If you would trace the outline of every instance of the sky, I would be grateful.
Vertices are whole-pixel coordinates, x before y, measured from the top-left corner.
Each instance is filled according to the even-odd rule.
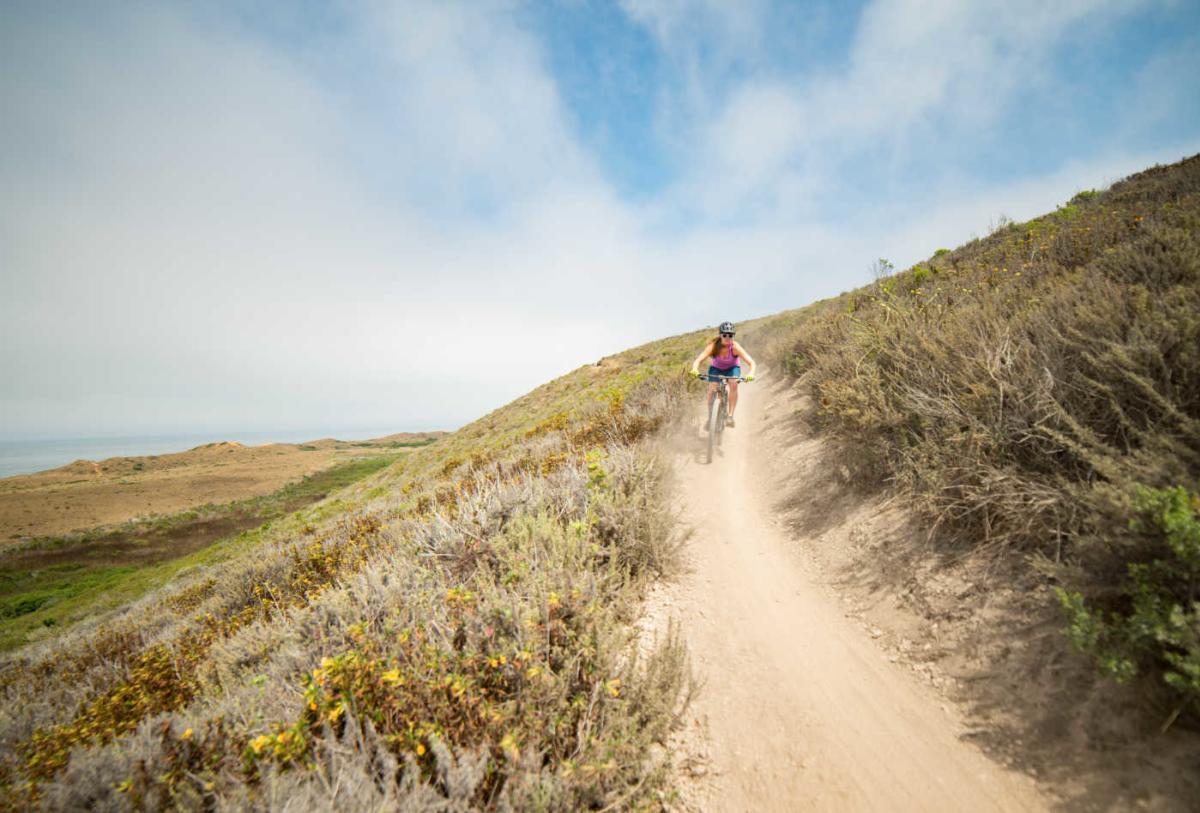
[[[7,0],[0,13],[0,439],[206,432],[455,428],[572,369],[652,339],[796,307],[865,284],[879,256],[902,268],[986,232],[1001,216],[1024,220],[1133,172],[1200,152],[1200,4],[1186,0],[885,0],[796,3],[702,0],[431,2],[60,2]]]

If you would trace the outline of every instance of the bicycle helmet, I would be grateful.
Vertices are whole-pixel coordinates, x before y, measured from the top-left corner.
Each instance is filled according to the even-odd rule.
[[[720,324],[719,329],[719,333],[725,334],[726,333],[733,334],[736,332],[735,327],[733,323],[729,321],[725,321]]]

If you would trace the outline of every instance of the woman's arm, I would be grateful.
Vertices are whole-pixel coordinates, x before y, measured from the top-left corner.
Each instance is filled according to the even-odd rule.
[[[734,350],[740,358],[744,358],[749,364],[749,371],[745,374],[753,377],[755,370],[756,363],[751,356],[734,340]]]
[[[699,364],[707,358],[711,358],[711,346],[706,346],[705,350],[697,357],[693,363],[691,368],[693,372],[698,372]]]

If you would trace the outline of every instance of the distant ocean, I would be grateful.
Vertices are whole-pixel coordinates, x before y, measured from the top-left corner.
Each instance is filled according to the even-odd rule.
[[[279,442],[297,443],[329,437],[350,441],[380,437],[407,430],[391,428],[374,430],[310,430],[271,432],[230,432],[226,433],[34,440],[0,440],[0,477],[32,473],[65,465],[80,459],[96,461],[112,457],[154,455],[185,451],[206,443],[229,440],[251,445]]]

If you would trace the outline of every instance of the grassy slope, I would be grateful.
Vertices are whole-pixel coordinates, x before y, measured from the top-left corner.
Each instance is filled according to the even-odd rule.
[[[269,804],[270,798],[312,803],[432,805],[432,798],[547,809],[636,805],[661,787],[662,773],[646,757],[648,745],[663,735],[685,684],[678,646],[670,640],[643,662],[630,658],[624,627],[645,580],[670,570],[672,543],[657,466],[638,451],[638,440],[678,413],[686,384],[680,372],[705,335],[698,333],[644,345],[560,378],[314,507],[279,520],[256,539],[251,553],[184,575],[131,610],[10,658],[0,678],[3,781],[23,799],[60,804]],[[1196,483],[1196,441],[1196,160],[1136,178],[1028,223],[1015,225],[867,288],[753,325],[756,351],[785,362],[812,394],[823,427],[857,457],[859,470],[905,488],[952,545],[988,544],[1001,553],[1059,561],[1055,577],[1114,585],[1126,558],[1149,540],[1126,531],[1132,483]]]
[[[1043,581],[1065,586],[1074,643],[1095,654],[1101,668],[1126,681],[1138,673],[1163,676],[1173,698],[1166,710],[1200,709],[1200,619],[1195,602],[1200,575],[1200,389],[1200,156],[1147,171],[1097,193],[1083,193],[1053,213],[999,231],[877,282],[789,317],[774,334],[778,360],[786,363],[812,398],[813,418],[862,477],[890,483],[907,495],[946,551],[990,550],[1000,563],[1035,568]]]
[[[560,809],[650,795],[662,773],[644,760],[648,744],[664,734],[686,680],[678,645],[670,640],[644,660],[630,659],[625,634],[632,602],[648,578],[671,568],[672,527],[658,494],[661,472],[637,452],[637,441],[674,415],[685,387],[684,366],[700,344],[701,333],[644,345],[563,377],[309,508],[286,516],[236,544],[228,561],[198,563],[124,612],[81,625],[59,638],[10,656],[0,675],[0,767],[12,804],[136,804],[258,803],[279,792],[325,805],[329,772],[351,770],[364,778],[347,805],[460,793],[484,806],[506,803]],[[409,769],[369,780],[382,761]],[[356,741],[354,765],[344,765],[346,737]],[[404,785],[440,776],[439,784]]]
[[[77,534],[40,538],[6,548],[0,556],[0,652],[57,634],[81,620],[126,604],[169,581],[186,569],[208,566],[256,544],[268,524],[301,506],[323,498],[327,492],[341,489],[395,461],[395,454],[348,461],[284,487],[271,494],[222,505],[210,505],[173,515],[143,519]]]

